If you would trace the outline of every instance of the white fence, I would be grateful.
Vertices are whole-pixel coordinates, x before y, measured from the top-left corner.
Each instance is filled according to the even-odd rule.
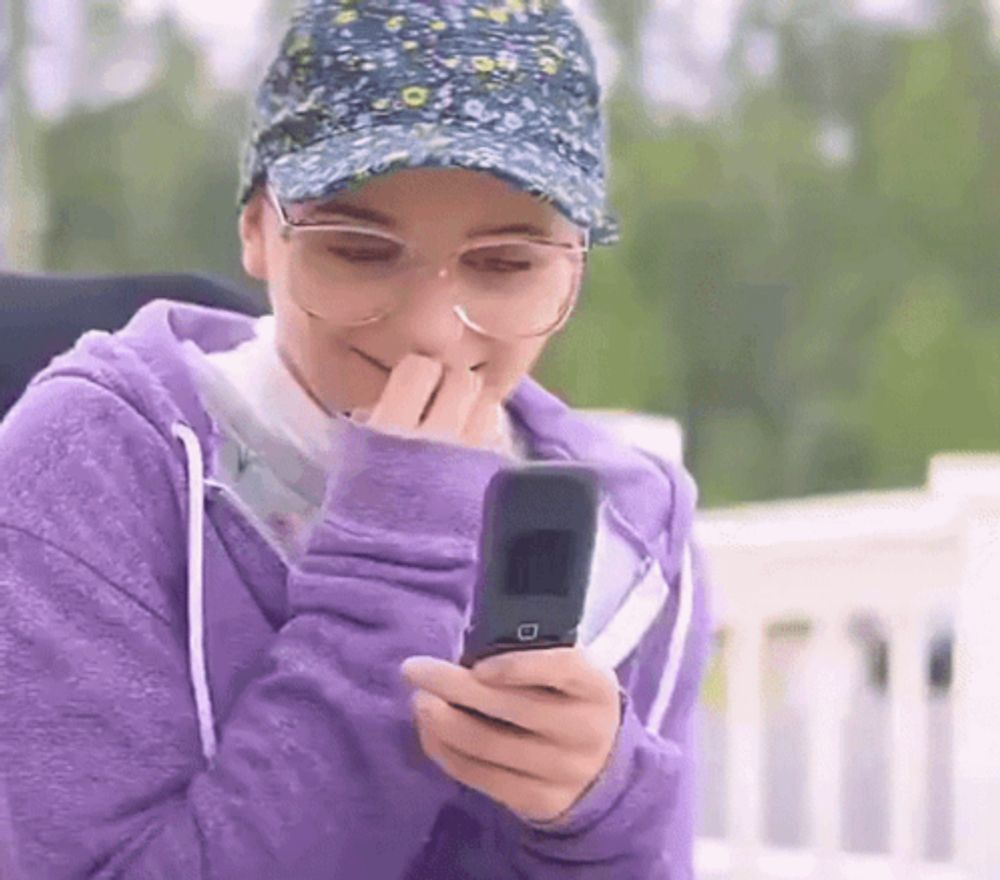
[[[764,880],[811,878],[1000,880],[1000,455],[940,455],[931,460],[926,487],[911,490],[838,495],[700,511],[694,533],[707,555],[716,622],[724,636],[726,684],[723,745],[726,771],[723,835],[699,839],[695,853],[699,879]],[[843,731],[857,649],[850,632],[859,614],[880,621],[888,643],[889,762],[888,841],[885,853],[854,854],[845,850],[841,792],[846,763],[855,757],[845,752]],[[803,672],[807,843],[793,849],[765,842],[765,770],[764,665],[769,627],[789,620],[806,624],[809,635]],[[955,636],[954,671],[950,693],[953,723],[950,755],[933,755],[948,762],[952,785],[950,856],[944,861],[927,862],[924,847],[928,809],[928,657],[933,625],[947,619]],[[667,455],[680,455],[679,430],[674,422],[593,411],[630,442]]]

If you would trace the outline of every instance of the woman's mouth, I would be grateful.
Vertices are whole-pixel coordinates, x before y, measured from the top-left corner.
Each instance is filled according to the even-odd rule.
[[[353,351],[363,359],[374,366],[386,373],[391,373],[391,370],[379,361],[369,356],[358,349],[352,348],[351,350]]]

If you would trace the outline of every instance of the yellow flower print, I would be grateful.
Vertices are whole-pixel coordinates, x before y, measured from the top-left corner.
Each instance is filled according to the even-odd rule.
[[[549,75],[554,75],[559,72],[560,64],[556,59],[548,56],[543,56],[539,62],[540,67],[543,72]]]
[[[404,102],[408,107],[415,108],[423,107],[427,102],[429,94],[428,89],[418,86],[411,86],[402,90],[402,97]]]
[[[417,49],[419,45],[418,41],[414,40],[407,40],[402,43],[402,48],[408,51],[412,51]]]
[[[557,73],[562,65],[562,61],[565,57],[565,53],[557,46],[552,44],[547,44],[536,49],[539,57],[539,65],[542,71],[549,75],[553,75]]]
[[[503,9],[496,8],[490,10],[488,13],[488,17],[498,24],[506,24],[508,21],[508,12]]]
[[[522,14],[525,10],[525,5],[523,0],[508,0],[507,6],[510,11],[515,14]]]
[[[359,16],[357,11],[348,9],[342,11],[337,14],[334,20],[337,25],[347,25],[357,20]]]
[[[484,56],[477,56],[473,58],[473,65],[476,70],[481,73],[488,73],[493,71],[497,65],[494,59]]]
[[[487,17],[487,13],[483,10],[475,6],[470,13],[471,17],[478,18],[482,19]]]
[[[388,110],[391,105],[390,99],[383,97],[374,100],[371,105],[373,110],[380,111]]]
[[[455,56],[442,60],[442,64],[451,69],[454,69],[458,67],[461,61],[459,57]]]
[[[430,23],[430,29],[433,31],[442,31],[447,29],[447,23],[442,20],[435,20]]]
[[[302,53],[307,53],[313,49],[313,42],[311,37],[307,34],[297,34],[288,46],[286,51],[287,55],[292,56]]]
[[[399,15],[392,17],[386,21],[385,26],[386,29],[392,32],[400,31],[405,22],[405,16]]]

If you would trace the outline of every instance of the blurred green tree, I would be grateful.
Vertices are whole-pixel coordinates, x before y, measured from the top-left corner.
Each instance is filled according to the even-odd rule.
[[[234,135],[242,126],[246,98],[210,90],[202,59],[170,16],[157,24],[164,55],[163,70],[147,90],[135,98],[94,110],[78,110],[52,126],[46,136],[45,162],[52,198],[45,264],[54,269],[69,271],[144,271],[177,270],[211,272],[238,278],[242,276],[237,248],[235,197],[237,182]]]

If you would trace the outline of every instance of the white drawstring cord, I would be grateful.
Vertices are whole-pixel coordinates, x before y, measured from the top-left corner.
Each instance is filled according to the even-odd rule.
[[[204,519],[203,454],[197,437],[190,427],[177,421],[172,427],[173,434],[184,444],[187,456],[189,512],[188,523],[188,588],[187,595],[189,670],[194,693],[202,751],[207,762],[212,763],[217,747],[211,696],[208,683],[204,649],[203,527]]]
[[[659,731],[673,695],[680,669],[686,640],[690,628],[693,610],[693,592],[694,588],[690,542],[684,545],[681,575],[679,581],[678,610],[675,624],[671,638],[667,661],[657,694],[649,713],[646,728],[654,733]]]

